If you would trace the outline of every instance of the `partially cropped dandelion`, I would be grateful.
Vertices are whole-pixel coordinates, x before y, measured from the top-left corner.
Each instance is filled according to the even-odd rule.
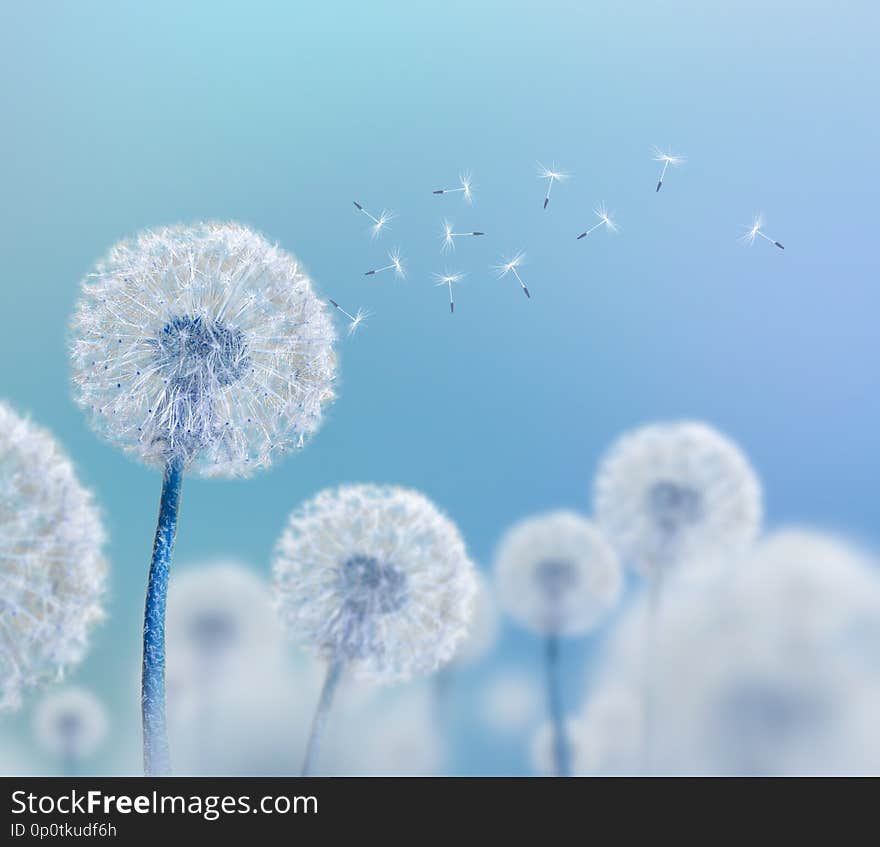
[[[759,237],[783,250],[785,249],[781,243],[766,235],[763,231],[765,221],[762,213],[758,213],[754,218],[750,226],[745,228],[746,232],[740,236],[740,240],[745,244],[750,246],[754,243],[756,238]]]
[[[645,651],[645,728],[642,736],[645,747],[645,767],[649,769],[653,739],[653,694],[658,660],[654,646],[662,583],[669,568],[694,563],[706,565],[740,553],[754,541],[761,526],[762,507],[760,483],[747,458],[735,444],[711,427],[695,421],[647,425],[623,436],[603,458],[594,483],[594,503],[597,520],[624,560],[646,575],[649,581]]]
[[[461,273],[452,273],[446,272],[442,274],[434,274],[435,286],[447,286],[450,300],[450,311],[454,313],[454,299],[453,286],[463,280],[466,274]]]
[[[81,688],[68,688],[50,693],[38,706],[34,721],[34,731],[40,747],[60,760],[65,776],[77,775],[84,760],[91,756],[106,739],[108,728],[107,712],[100,700],[88,690]]]
[[[432,192],[435,195],[443,195],[448,194],[461,193],[465,201],[469,204],[473,202],[473,195],[472,176],[470,172],[466,172],[459,175],[459,186],[454,188],[439,189]]]
[[[566,745],[564,728],[565,718],[560,680],[560,641],[562,637],[583,634],[597,627],[619,599],[623,579],[616,554],[597,528],[587,520],[574,513],[562,511],[531,518],[516,525],[505,534],[496,553],[495,572],[500,602],[515,620],[544,638],[548,709],[555,731],[555,771],[560,776],[570,775],[570,752]]]
[[[556,168],[555,164],[548,168],[540,163],[538,163],[538,178],[548,180],[547,189],[542,207],[546,209],[549,203],[553,184],[556,182],[561,182],[569,178],[570,175],[561,171]]]
[[[654,161],[662,163],[662,168],[658,180],[655,192],[659,192],[662,186],[667,170],[669,166],[677,167],[685,161],[684,157],[670,152],[664,152],[655,146],[652,149]]]
[[[85,409],[94,428],[103,436],[147,463],[164,468],[160,508],[148,583],[144,630],[143,705],[145,768],[150,775],[166,774],[169,767],[165,714],[165,606],[183,475],[188,471],[204,476],[246,476],[270,464],[274,457],[300,448],[321,423],[323,407],[332,399],[336,365],[333,326],[325,303],[314,294],[312,284],[296,258],[247,228],[235,223],[205,223],[152,230],[117,244],[86,279],[73,322],[72,359],[77,402]]]
[[[455,238],[462,237],[484,236],[486,234],[481,231],[475,231],[453,232],[453,224],[444,219],[442,227],[442,251],[445,252],[455,249]]]
[[[388,253],[388,259],[391,264],[367,271],[364,275],[374,275],[388,271],[393,271],[394,275],[402,279],[406,277],[400,251],[399,249],[395,249]]]
[[[369,312],[362,308],[358,308],[355,314],[352,314],[339,305],[337,301],[330,299],[328,302],[349,320],[349,324],[347,332],[349,336],[354,335],[357,330],[363,325],[370,316]]]
[[[529,290],[517,269],[524,263],[525,257],[525,251],[519,251],[510,260],[502,258],[501,263],[493,267],[493,269],[500,280],[512,273],[519,283],[523,292],[527,298],[531,298]]]
[[[406,679],[414,674],[434,671],[453,657],[468,628],[475,590],[474,570],[457,527],[420,493],[400,488],[368,485],[351,485],[323,492],[292,514],[276,549],[274,571],[278,609],[292,636],[327,662],[328,669],[303,767],[304,775],[311,771],[335,689],[342,675],[351,671],[384,683]]]
[[[604,227],[610,232],[614,233],[619,231],[618,225],[616,224],[607,210],[603,202],[592,211],[599,218],[598,222],[577,236],[577,240],[583,239],[600,227]]]
[[[394,214],[387,210],[383,209],[377,217],[364,208],[359,202],[353,201],[356,210],[369,218],[372,222],[370,229],[372,238],[378,237],[388,226],[389,222],[394,218]]]
[[[71,463],[49,432],[16,415],[6,404],[0,402],[0,711],[19,707],[24,692],[60,678],[65,669],[79,662],[85,654],[93,625],[104,616],[102,606],[107,576],[107,565],[102,552],[105,536],[91,493],[80,484]]]

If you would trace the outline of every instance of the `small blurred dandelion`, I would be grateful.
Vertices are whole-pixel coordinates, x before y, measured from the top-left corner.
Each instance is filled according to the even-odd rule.
[[[658,180],[655,193],[660,191],[668,168],[669,166],[676,167],[680,166],[685,160],[684,156],[677,155],[671,152],[664,152],[655,146],[652,148],[653,160],[662,164],[662,168]]]
[[[538,178],[548,180],[547,189],[542,207],[546,209],[550,201],[550,196],[554,182],[561,182],[567,180],[570,175],[561,171],[556,168],[555,164],[548,168],[539,162],[538,165]]]
[[[745,228],[746,232],[740,236],[740,240],[745,244],[749,246],[753,245],[758,236],[770,243],[783,250],[785,249],[782,244],[766,235],[763,231],[765,221],[762,213],[758,213],[754,218],[751,226]]]
[[[348,319],[349,325],[347,332],[349,336],[354,335],[357,330],[362,326],[371,315],[371,313],[362,308],[358,308],[355,314],[352,314],[339,305],[337,301],[330,299],[328,301],[331,305]]]
[[[495,575],[501,604],[514,619],[544,637],[548,711],[556,731],[555,746],[556,773],[561,776],[570,775],[570,752],[566,745],[564,727],[565,720],[560,679],[560,638],[586,633],[596,628],[618,601],[622,585],[621,571],[616,554],[598,529],[587,520],[572,512],[561,511],[528,519],[512,527],[501,540],[495,559]]]
[[[388,271],[393,271],[395,276],[402,279],[405,279],[405,271],[403,266],[403,262],[399,248],[396,248],[388,253],[388,257],[390,264],[367,271],[364,275],[374,275]]]
[[[320,425],[323,407],[332,399],[336,364],[332,319],[296,258],[247,228],[235,223],[203,223],[149,230],[116,245],[85,280],[73,323],[72,363],[77,400],[97,432],[148,464],[164,467],[158,523],[149,573],[144,627],[143,710],[145,769],[150,776],[169,772],[165,709],[165,605],[184,471],[207,476],[247,476],[271,463],[275,455],[298,449]]]
[[[502,279],[512,273],[519,283],[523,292],[527,298],[531,298],[529,290],[517,269],[524,263],[526,253],[523,251],[519,251],[510,259],[502,258],[501,262],[493,268],[498,279]]]
[[[372,222],[370,229],[373,240],[380,235],[383,230],[387,229],[390,221],[394,219],[395,215],[390,211],[383,209],[377,218],[356,201],[353,201],[354,205],[358,211],[368,217]]]
[[[594,209],[594,214],[600,219],[597,223],[577,236],[577,240],[583,239],[600,227],[604,227],[610,232],[615,233],[619,231],[619,226],[613,220],[610,213],[607,210],[604,203],[602,203]]]
[[[100,700],[88,690],[80,688],[67,688],[50,694],[38,705],[34,720],[34,732],[39,745],[44,751],[59,758],[65,776],[73,776],[78,774],[84,761],[92,755],[105,740],[108,732],[107,712]]]
[[[343,673],[353,672],[384,683],[404,680],[416,673],[432,672],[452,659],[466,633],[471,616],[475,590],[474,568],[457,527],[421,494],[403,488],[368,485],[351,485],[322,492],[291,515],[275,553],[274,578],[277,607],[290,633],[329,664],[303,766],[303,775],[311,772],[335,690]]]
[[[454,299],[453,286],[464,279],[465,274],[460,272],[452,273],[447,272],[440,274],[434,274],[435,286],[448,286],[450,302],[450,311],[454,313]]]
[[[473,195],[472,174],[469,172],[465,172],[459,175],[459,186],[455,188],[450,188],[435,190],[431,193],[435,195],[440,195],[456,193],[462,193],[464,201],[469,204],[473,202]]]
[[[455,238],[460,237],[484,236],[486,234],[481,231],[457,232],[453,232],[453,224],[444,219],[442,226],[442,234],[441,239],[443,252],[454,251],[455,247]]]
[[[16,415],[5,403],[0,403],[0,711],[20,707],[23,692],[61,678],[66,668],[79,662],[85,653],[92,628],[104,615],[102,604],[107,581],[107,564],[102,553],[106,535],[91,493],[80,484],[71,463],[49,432]]]

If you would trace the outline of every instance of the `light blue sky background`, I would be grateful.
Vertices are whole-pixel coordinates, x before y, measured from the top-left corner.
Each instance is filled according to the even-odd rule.
[[[71,400],[65,333],[81,277],[113,242],[148,225],[229,217],[254,226],[303,259],[324,295],[376,313],[361,334],[342,343],[340,397],[307,451],[248,482],[186,481],[177,561],[231,553],[265,571],[288,510],[325,486],[345,481],[390,481],[421,488],[455,518],[484,567],[503,528],[520,517],[555,506],[585,509],[598,455],[621,430],[653,419],[701,417],[733,436],[750,455],[766,486],[767,523],[810,522],[879,542],[878,510],[878,144],[878,4],[807,0],[630,2],[450,2],[439,3],[4,3],[0,33],[0,395],[57,433],[104,507],[112,539],[112,616],[77,678],[98,686],[120,707],[131,699],[118,691],[136,661],[147,564],[161,478],[95,438]],[[496,281],[488,266],[517,247],[527,249],[528,302],[511,279]],[[443,217],[489,234],[442,258],[437,235]],[[651,144],[669,145],[689,158],[656,196]],[[371,243],[351,200],[398,213],[388,236]],[[544,212],[535,161],[554,161],[573,174]],[[740,229],[759,209],[786,250],[738,244]],[[361,276],[397,244],[409,260],[407,282]],[[616,212],[623,231],[576,242],[600,199]],[[478,191],[474,207],[429,192],[472,168]],[[429,275],[445,268],[466,271],[454,317]],[[505,661],[537,662],[537,645],[510,629],[501,652]],[[468,768],[523,768],[516,756],[481,760],[473,753]],[[576,678],[586,645],[573,643],[568,655]]]

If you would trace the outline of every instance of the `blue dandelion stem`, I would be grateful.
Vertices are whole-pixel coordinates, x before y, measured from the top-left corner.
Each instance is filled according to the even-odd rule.
[[[344,661],[334,660],[329,665],[313,721],[301,772],[302,776],[310,776],[319,749],[321,740],[335,692],[344,669]]]
[[[553,758],[556,776],[570,776],[570,757],[565,728],[564,710],[562,698],[560,666],[560,640],[558,635],[550,633],[545,638],[545,659],[548,709],[553,732]]]
[[[143,634],[142,702],[144,771],[147,776],[169,775],[170,767],[166,720],[165,687],[165,621],[167,592],[173,548],[177,530],[183,472],[183,461],[175,459],[167,462],[164,473],[157,526],[148,578]]]

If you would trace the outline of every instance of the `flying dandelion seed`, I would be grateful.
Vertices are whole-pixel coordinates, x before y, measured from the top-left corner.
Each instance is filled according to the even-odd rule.
[[[399,248],[388,253],[388,257],[390,264],[382,267],[370,270],[365,273],[366,276],[374,275],[389,271],[393,271],[395,276],[404,280],[405,273]]]
[[[529,290],[517,269],[524,263],[525,257],[525,251],[518,251],[511,260],[502,259],[501,263],[493,267],[498,279],[502,279],[511,273],[513,274],[521,286],[523,292],[527,298],[531,298]]]
[[[604,227],[610,232],[615,233],[619,231],[619,226],[613,220],[610,214],[602,202],[598,207],[594,208],[594,213],[600,220],[591,227],[577,236],[577,240],[583,239],[600,227]]]
[[[348,334],[350,336],[354,335],[358,328],[365,323],[370,316],[369,312],[361,308],[353,315],[338,304],[335,300],[329,299],[329,303],[336,309],[342,313],[349,321]]]
[[[458,193],[462,193],[464,200],[469,204],[473,202],[473,193],[472,176],[470,171],[459,175],[459,187],[435,190],[431,193],[435,195],[440,195]]]
[[[441,274],[434,274],[435,286],[448,286],[450,301],[450,311],[454,313],[454,299],[453,286],[464,279],[465,274],[460,272],[452,273],[448,273]]]
[[[323,492],[292,514],[275,551],[274,580],[278,610],[292,637],[304,643],[329,664],[303,766],[303,776],[311,772],[335,690],[343,674],[353,672],[384,684],[404,680],[415,674],[434,671],[452,659],[466,633],[471,618],[476,587],[473,566],[457,527],[420,493],[397,487],[366,485],[351,485]]]
[[[77,775],[84,760],[91,756],[106,739],[108,728],[107,712],[102,703],[89,691],[79,688],[68,688],[49,694],[38,707],[34,721],[34,731],[39,745],[47,752],[59,758],[63,767],[64,775],[69,777]]]
[[[104,617],[103,600],[107,579],[107,564],[102,552],[106,536],[91,493],[80,484],[73,466],[50,433],[16,414],[0,401],[0,712],[19,708],[24,693],[56,680],[84,657],[94,625]]]
[[[538,162],[538,178],[548,180],[547,189],[542,208],[546,209],[550,201],[550,196],[554,182],[562,182],[569,178],[570,174],[557,170],[555,164],[549,168],[546,167]]]
[[[381,212],[378,217],[375,216],[368,211],[357,201],[353,201],[354,205],[358,211],[368,217],[373,223],[371,227],[371,237],[376,238],[383,230],[388,228],[389,222],[395,217],[393,213],[384,209]]]
[[[442,227],[442,248],[443,252],[455,249],[455,243],[454,239],[458,237],[481,236],[486,234],[481,231],[459,232],[453,232],[453,225],[444,219]]]
[[[116,245],[85,280],[73,322],[72,364],[77,399],[96,431],[146,463],[164,468],[158,523],[150,565],[145,612],[142,709],[146,774],[165,775],[170,769],[165,712],[165,608],[184,472],[208,476],[247,476],[271,463],[275,455],[299,449],[320,426],[324,406],[332,400],[336,369],[335,332],[326,304],[317,295],[297,259],[247,228],[235,223],[205,223],[146,231]]]
[[[760,237],[782,250],[786,249],[781,243],[769,237],[763,232],[764,220],[763,213],[758,213],[754,218],[751,227],[746,227],[746,231],[740,238],[746,245],[751,246],[755,241],[756,237]]]
[[[670,166],[677,167],[685,161],[685,157],[671,153],[664,152],[655,146],[652,150],[654,161],[662,163],[662,168],[658,180],[655,193],[660,191],[668,168]]]
[[[570,774],[571,752],[566,742],[565,719],[561,686],[560,642],[563,637],[586,633],[596,628],[618,601],[623,581],[617,556],[600,531],[589,521],[572,512],[562,511],[527,519],[509,530],[502,539],[495,557],[495,575],[500,601],[505,609],[515,620],[544,638],[545,666],[548,714],[555,730],[554,741],[555,772],[562,777]]]

